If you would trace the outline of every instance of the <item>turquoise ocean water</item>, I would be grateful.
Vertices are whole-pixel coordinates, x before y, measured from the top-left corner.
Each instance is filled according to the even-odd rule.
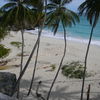
[[[91,27],[88,21],[87,22],[87,18],[82,16],[81,18],[80,16],[80,23],[76,23],[76,25],[74,25],[71,27],[66,27],[67,37],[68,41],[69,40],[80,42],[88,43],[89,36],[91,31]],[[45,36],[56,38],[63,39],[63,29],[61,24],[58,29],[58,31],[54,37],[53,34],[52,30],[48,29],[49,28],[44,29],[43,34]],[[99,45],[100,47],[100,20],[99,20],[95,28],[93,33],[92,44]]]
[[[90,34],[91,28],[90,24],[89,23],[86,18],[87,17],[80,17],[80,23],[76,23],[76,25],[71,26],[73,27],[68,27],[66,28],[68,35],[68,36],[76,38],[79,38],[88,39]],[[99,21],[94,29],[93,36],[93,40],[100,40],[100,21]],[[63,31],[63,29],[61,25],[60,26],[58,31],[61,32]]]
[[[88,42],[89,36],[91,31],[91,27],[89,23],[90,22],[88,22],[86,17],[82,16],[81,18],[80,16],[80,23],[76,23],[76,25],[74,25],[71,27],[66,27],[67,35],[68,39],[71,40],[81,42]],[[95,44],[100,45],[100,20],[99,20],[95,28],[94,29],[92,41],[92,44]],[[55,37],[63,38],[63,29],[61,25],[60,25],[57,33]],[[50,37],[50,34],[49,35]]]

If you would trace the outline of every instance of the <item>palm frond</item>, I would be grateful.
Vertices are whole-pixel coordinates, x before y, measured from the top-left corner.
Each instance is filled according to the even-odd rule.
[[[54,3],[59,5],[60,3],[61,5],[61,0],[50,0],[51,3]]]
[[[81,15],[85,14],[86,15],[88,20],[89,20],[90,24],[95,27],[97,23],[98,18],[99,20],[100,10],[100,0],[87,0],[81,4],[78,9],[79,9],[79,14]]]
[[[23,25],[23,28],[28,27],[28,25],[32,25],[30,26],[34,27],[34,23],[36,22],[36,16],[34,16],[35,14],[33,13],[35,12],[26,7],[22,5],[18,5],[20,6],[15,6],[14,8],[10,9],[7,11],[6,12],[3,16],[1,24],[5,26],[13,27],[14,26],[19,29],[21,29]]]
[[[50,2],[55,4],[58,5],[63,5],[64,6],[66,4],[71,2],[73,0],[50,0]]]
[[[49,11],[47,14],[46,25],[49,27],[51,27],[54,33],[54,35],[55,35],[59,26],[59,24],[63,23],[62,24],[65,26],[63,27],[72,26],[74,23],[74,26],[76,22],[79,22],[79,18],[77,14],[72,11],[71,11],[68,9],[62,6],[60,7],[57,6],[59,5],[53,5],[55,6],[52,8],[53,7],[49,8],[52,9],[54,8],[55,7],[57,9]]]
[[[16,6],[16,3],[8,3],[6,4],[0,8],[2,11],[8,10]]]
[[[37,8],[39,10],[43,10],[44,3],[43,5],[43,0],[24,0],[23,3],[24,4],[25,4],[32,7],[33,8]]]
[[[56,9],[57,5],[54,3],[50,4],[48,4],[47,7],[48,10],[52,10]]]
[[[62,0],[62,5],[65,5],[73,1],[71,0]]]

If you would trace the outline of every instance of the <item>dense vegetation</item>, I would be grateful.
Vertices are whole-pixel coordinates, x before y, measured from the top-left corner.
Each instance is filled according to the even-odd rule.
[[[78,61],[74,62],[72,62],[65,65],[63,65],[62,70],[62,74],[67,77],[72,78],[76,78],[80,79],[83,78],[84,66]],[[86,77],[88,75],[86,71]]]
[[[0,44],[0,58],[3,58],[9,55],[10,51],[10,49],[4,47],[4,45]]]

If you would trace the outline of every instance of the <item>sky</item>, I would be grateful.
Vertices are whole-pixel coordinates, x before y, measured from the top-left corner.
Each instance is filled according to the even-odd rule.
[[[73,0],[72,2],[67,5],[69,9],[70,9],[76,12],[78,7],[79,7],[80,3],[81,4],[86,0]]]
[[[1,7],[3,3],[4,5],[4,0],[0,0],[0,5]]]
[[[86,0],[74,0],[69,4],[67,6],[68,8],[76,12],[77,12],[77,9],[80,4]],[[0,6],[1,6],[8,0],[0,0]]]

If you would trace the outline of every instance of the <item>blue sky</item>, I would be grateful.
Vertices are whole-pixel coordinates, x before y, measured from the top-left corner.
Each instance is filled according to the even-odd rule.
[[[7,1],[5,0],[0,0],[0,6],[4,4],[4,1]]]
[[[74,10],[72,11],[77,11],[78,6],[83,2],[86,0],[74,0],[69,4],[67,5],[69,9]],[[8,0],[0,0],[0,6],[1,6]]]
[[[82,3],[86,0],[73,0],[69,5],[68,3],[68,8],[74,11],[77,11],[77,9],[81,3]]]

